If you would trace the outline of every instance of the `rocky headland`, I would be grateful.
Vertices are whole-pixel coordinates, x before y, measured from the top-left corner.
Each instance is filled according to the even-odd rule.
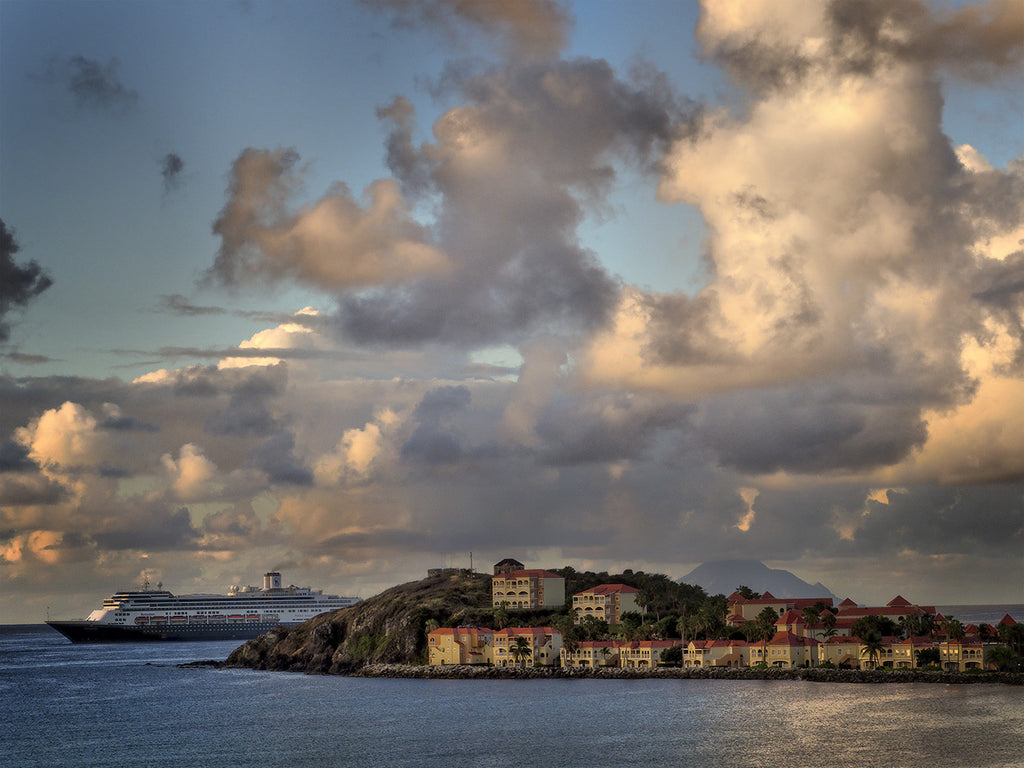
[[[478,626],[494,628],[495,615],[490,605],[490,577],[478,575],[445,574],[394,587],[351,607],[316,617],[296,627],[275,629],[238,647],[222,662],[196,662],[188,666],[211,666],[320,674],[386,678],[461,679],[645,679],[798,680],[841,683],[931,683],[950,684],[979,683],[1024,684],[1024,673],[961,673],[918,670],[851,670],[827,668],[780,669],[775,668],[661,667],[655,669],[510,667],[454,665],[427,666],[427,626]],[[534,625],[550,622],[552,616],[516,614],[518,619],[529,618]]]

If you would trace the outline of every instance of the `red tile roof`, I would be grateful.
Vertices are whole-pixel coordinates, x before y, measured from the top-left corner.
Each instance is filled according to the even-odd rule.
[[[1018,623],[1007,613],[998,623],[999,626],[1007,625],[1008,626],[1014,626]]]
[[[602,584],[575,594],[577,595],[590,594],[612,594],[616,593],[623,594],[632,594],[640,592],[637,588],[622,584]]]
[[[553,572],[542,569],[525,569],[523,570],[518,570],[508,573],[507,576],[514,577],[526,577],[549,578],[563,578],[561,575]]]

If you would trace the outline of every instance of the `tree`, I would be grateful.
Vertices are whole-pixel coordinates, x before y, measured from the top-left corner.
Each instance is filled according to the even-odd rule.
[[[819,625],[820,619],[820,611],[816,608],[812,606],[807,606],[802,611],[802,617],[806,628],[811,631],[811,637],[814,638],[814,629]]]
[[[532,649],[529,643],[525,637],[520,636],[516,637],[514,645],[510,649],[510,654],[517,663],[522,663],[523,667],[527,658],[532,658]]]
[[[681,666],[683,658],[683,649],[681,645],[675,645],[663,650],[661,654],[661,660],[663,664],[674,666]]]
[[[777,611],[770,607],[765,607],[753,621],[753,633],[754,637],[753,642],[761,642],[762,652],[762,660],[767,666],[767,642],[774,636],[778,617]]]
[[[962,653],[962,641],[965,633],[963,624],[958,620],[949,616],[944,622],[944,632],[946,637],[947,655],[947,669],[955,665],[955,669],[960,669]],[[955,661],[951,661],[951,657],[950,650],[953,643],[957,644],[958,650]]]
[[[938,666],[941,661],[941,657],[938,648],[933,647],[929,648],[924,648],[918,651],[916,655],[917,663],[917,667],[922,667],[932,665]]]
[[[756,592],[746,585],[739,585],[735,591],[739,593],[744,599],[760,599],[760,593]]]
[[[985,649],[985,660],[986,666],[991,666],[1002,672],[1016,671],[1020,669],[1021,663],[1021,659],[1013,649],[1006,645],[994,645]]]
[[[861,650],[861,656],[867,655],[870,661],[872,670],[877,668],[879,654],[884,650],[885,646],[880,633],[874,630],[869,630],[860,636],[862,641]]]
[[[825,629],[823,634],[826,639],[835,636],[837,631],[835,628],[837,621],[837,617],[835,613],[826,610],[820,614],[820,620]]]

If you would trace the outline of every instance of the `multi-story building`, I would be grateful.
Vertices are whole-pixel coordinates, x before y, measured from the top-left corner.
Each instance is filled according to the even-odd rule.
[[[594,669],[604,667],[618,667],[620,663],[620,651],[623,641],[613,640],[603,641],[581,641],[575,644],[575,650],[571,650],[563,644],[561,651],[561,666],[566,667],[582,667]]]
[[[488,664],[492,662],[492,652],[494,631],[490,629],[471,627],[458,627],[454,628],[439,628],[428,633],[428,660],[430,665],[461,664]]]
[[[737,592],[732,593],[727,599],[727,624],[731,626],[741,626],[744,622],[754,620],[766,608],[771,608],[781,615],[790,610],[802,611],[805,607],[811,607],[821,603],[830,608],[834,601],[830,598],[815,597],[811,598],[776,598],[771,593],[766,591],[758,598],[745,598]]]
[[[556,666],[560,660],[562,645],[562,635],[558,630],[551,627],[529,627],[527,628],[507,628],[494,633],[493,662],[495,666]],[[516,649],[522,646],[526,649],[521,655]]]
[[[636,588],[622,584],[601,584],[573,595],[572,605],[575,623],[579,624],[588,616],[592,616],[609,624],[619,624],[623,613],[640,610],[636,600],[638,592]]]
[[[682,645],[680,640],[648,640],[646,641],[635,641],[623,642],[620,648],[620,666],[624,668],[655,668],[661,664],[661,654],[667,649]]]
[[[684,652],[684,667],[745,667],[749,659],[750,646],[746,641],[736,640],[696,640],[689,643]]]
[[[492,607],[514,609],[563,608],[565,601],[565,580],[560,574],[538,569],[524,569],[496,575],[492,579]]]
[[[843,635],[829,638],[821,642],[818,647],[818,660],[819,664],[829,663],[836,667],[860,668],[860,649],[861,643],[860,638]]]
[[[789,631],[778,631],[766,644],[754,643],[750,645],[750,664],[764,663],[771,667],[794,668],[805,666],[810,666],[816,662],[819,656],[818,648],[819,642],[811,638],[799,636]]]

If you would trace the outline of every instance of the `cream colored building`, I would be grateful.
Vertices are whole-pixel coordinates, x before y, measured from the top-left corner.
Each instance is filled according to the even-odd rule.
[[[439,628],[428,633],[428,663],[432,665],[463,664],[488,664],[492,662],[492,655],[494,631],[490,629],[471,627],[459,627],[455,628]]]
[[[492,578],[492,606],[496,608],[519,609],[554,608],[563,608],[565,603],[565,580],[560,574],[538,569],[525,569],[497,575]]]
[[[622,614],[629,612],[640,612],[636,600],[638,592],[636,588],[622,584],[602,584],[574,594],[572,606],[575,624],[580,624],[588,615],[611,624],[620,624]]]
[[[829,663],[836,667],[860,668],[860,649],[861,643],[859,638],[846,636],[836,636],[823,641],[818,646],[818,664]]]
[[[680,640],[649,640],[647,641],[631,641],[622,643],[620,650],[620,666],[624,668],[654,668],[660,665],[662,652],[670,648],[682,645]]]
[[[749,646],[750,650],[750,665],[764,663],[769,667],[794,668],[812,665],[817,662],[819,656],[818,647],[820,643],[815,639],[799,636],[789,631],[779,631],[763,647],[761,643],[753,643]]]
[[[493,662],[495,666],[557,666],[561,658],[562,636],[558,630],[551,627],[530,627],[526,628],[508,628],[494,632]],[[518,658],[513,650],[518,646],[520,637],[524,640],[528,653],[524,658]]]
[[[689,642],[684,652],[684,667],[737,667],[746,666],[749,660],[750,647],[747,642],[739,640],[701,640]]]
[[[620,651],[623,641],[613,640],[603,641],[581,641],[576,644],[576,648],[573,652],[563,645],[561,651],[561,667],[581,667],[594,669],[605,667],[618,667],[620,663]]]

